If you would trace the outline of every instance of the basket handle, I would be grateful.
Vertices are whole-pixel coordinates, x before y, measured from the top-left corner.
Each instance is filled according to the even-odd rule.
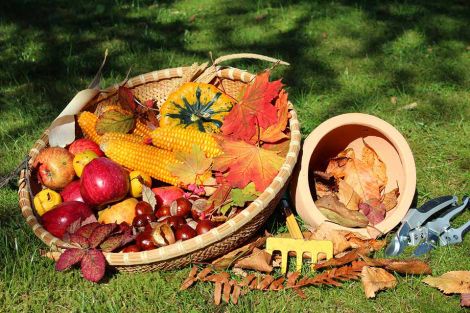
[[[214,61],[214,65],[217,65],[223,62],[236,59],[255,59],[269,62],[276,63],[289,66],[290,64],[284,61],[270,57],[258,54],[248,53],[240,53],[238,54],[231,54],[219,57]]]

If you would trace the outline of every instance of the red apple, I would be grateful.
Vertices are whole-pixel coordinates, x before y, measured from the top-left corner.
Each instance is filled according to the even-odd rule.
[[[173,201],[179,198],[184,196],[184,192],[181,188],[174,186],[168,186],[166,187],[161,187],[153,188],[152,190],[154,193],[156,197],[157,203],[157,208],[160,208],[162,206],[170,206]]]
[[[60,193],[61,196],[64,202],[67,201],[77,201],[84,202],[80,192],[80,180],[75,180],[68,184]]]
[[[100,206],[121,200],[126,196],[129,190],[129,181],[128,174],[124,168],[110,159],[103,157],[101,157],[93,160],[84,167],[80,182],[80,191],[83,198],[86,203],[92,206]]]
[[[40,151],[34,162],[33,166],[38,168],[38,178],[41,183],[47,187],[55,190],[63,188],[72,181],[75,176],[75,172],[73,168],[73,156],[70,152],[63,148],[57,147],[49,147]]]
[[[63,238],[62,237],[69,226],[78,219],[80,218],[83,220],[89,217],[93,213],[89,206],[82,202],[76,201],[67,201],[69,202],[64,202],[56,206],[56,207],[42,215],[41,219],[43,227],[53,235],[59,238]]]
[[[68,148],[69,152],[75,155],[84,151],[89,150],[93,151],[94,152],[99,156],[97,157],[103,157],[104,155],[103,150],[102,152],[98,144],[89,139],[83,138],[74,141]]]

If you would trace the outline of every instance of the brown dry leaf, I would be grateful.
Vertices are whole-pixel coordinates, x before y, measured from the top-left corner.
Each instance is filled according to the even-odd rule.
[[[218,282],[224,283],[229,281],[230,277],[230,274],[226,272],[221,272],[223,273],[214,274],[209,276],[204,279],[203,280],[203,281]]]
[[[301,289],[297,288],[292,289],[301,297],[299,298],[305,299],[303,300],[307,299],[307,297],[304,292]]]
[[[217,282],[215,283],[214,296],[214,301],[215,305],[219,305],[221,301],[222,295],[222,282]]]
[[[465,294],[470,292],[470,271],[450,271],[438,277],[433,277],[429,276],[424,279],[423,278],[423,282],[431,286],[439,289],[446,294],[457,293]]]
[[[237,284],[236,283],[233,287],[233,290],[231,295],[231,299],[233,304],[237,304],[241,293],[241,287]]]
[[[291,272],[287,274],[288,281],[286,286],[288,287],[292,287],[296,285],[296,282],[300,275],[300,272]]]
[[[377,251],[381,250],[386,244],[386,240],[368,239],[361,239],[361,237],[354,233],[355,234],[351,233],[346,237],[352,248],[368,249],[370,252]]]
[[[317,263],[314,267],[315,270],[330,267],[335,267],[342,266],[356,260],[360,258],[362,254],[367,254],[368,250],[356,249],[348,252],[346,254],[339,258],[333,258],[326,261],[325,262]]]
[[[274,277],[270,275],[266,275],[263,280],[261,280],[258,284],[256,288],[260,290],[264,290],[268,288],[273,281],[275,280]]]
[[[197,279],[196,275],[198,269],[195,265],[191,270],[188,276],[182,284],[180,288],[180,291],[188,289]]]
[[[258,238],[254,241],[239,248],[213,261],[212,264],[215,269],[220,270],[228,268],[234,264],[237,260],[253,251],[254,248],[258,248],[264,245],[266,241],[267,236],[263,236]]]
[[[256,248],[255,247],[251,255],[237,261],[233,266],[236,267],[246,269],[250,269],[262,272],[270,273],[273,268],[270,264],[271,262],[271,254],[263,250]]]
[[[321,180],[317,179],[316,181],[315,179],[315,189],[317,197],[318,198],[328,195],[332,194],[332,192],[329,185],[328,185]]]
[[[385,163],[381,160],[373,148],[367,144],[365,140],[363,139],[364,146],[362,152],[362,161],[366,163],[370,167],[371,167],[374,174],[377,178],[383,189],[386,185],[388,180],[386,173],[386,167]]]
[[[212,267],[206,267],[208,268],[204,268],[197,276],[198,279],[200,280],[204,280],[207,276],[208,274],[212,272]]]
[[[347,209],[344,204],[339,201],[336,196],[330,195],[320,198],[315,201],[315,204],[322,214],[329,220],[340,225],[347,227],[365,227],[370,223],[366,216],[362,213],[358,211],[352,211]]]
[[[338,184],[338,191],[336,194],[340,202],[342,202],[349,210],[353,210],[355,211],[359,210],[359,204],[361,201],[361,197],[356,193],[352,187],[343,180],[340,180]]]
[[[330,160],[325,173],[331,174],[338,180],[343,179],[347,184],[351,186],[356,193],[363,199],[381,198],[381,191],[384,187],[383,183],[374,172],[372,167],[368,164],[356,158],[353,149],[349,148],[339,153],[338,156]]]
[[[272,290],[279,290],[283,288],[283,284],[285,280],[285,277],[281,277],[272,282],[269,289]]]
[[[242,287],[249,286],[251,283],[256,277],[257,276],[253,274],[249,274],[249,275],[245,277],[241,283],[239,284],[241,288]]]
[[[382,268],[378,268],[366,266],[362,270],[361,275],[365,294],[367,298],[374,298],[377,291],[390,288],[394,288],[396,286],[397,282],[396,278],[391,274]]]
[[[365,256],[360,256],[368,266],[379,267],[383,267],[387,270],[396,272],[402,274],[409,274],[416,275],[429,274],[433,273],[429,265],[423,261],[416,259],[408,259],[403,260],[393,259],[373,258],[369,258]]]
[[[399,188],[396,188],[386,193],[385,192],[382,202],[387,212],[395,208],[398,202],[398,198],[400,194],[399,192]]]
[[[224,302],[228,303],[230,299],[230,296],[232,288],[232,284],[229,282],[225,283],[224,282],[223,289],[222,298],[224,301]]]
[[[342,231],[333,229],[329,226],[323,222],[316,230],[312,232],[309,239],[320,240],[330,240],[333,242],[334,256],[350,248],[351,245],[346,238],[347,231]]]
[[[248,276],[248,273],[242,269],[238,268],[233,268],[232,271],[232,273],[238,276],[243,277],[243,278]]]
[[[368,219],[371,225],[375,225],[381,222],[385,219],[386,210],[385,207],[380,200],[381,199],[373,198],[365,201],[359,204],[359,209]]]
[[[461,300],[460,305],[463,307],[470,307],[470,293],[465,293],[467,294],[461,294]]]

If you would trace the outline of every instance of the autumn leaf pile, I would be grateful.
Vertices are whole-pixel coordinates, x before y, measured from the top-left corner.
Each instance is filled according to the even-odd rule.
[[[314,272],[303,276],[298,272],[290,272],[285,276],[278,274],[275,268],[280,267],[280,254],[271,255],[261,248],[265,245],[267,236],[260,236],[250,243],[220,258],[213,261],[211,265],[200,270],[196,265],[191,270],[187,279],[182,283],[180,290],[188,289],[197,282],[214,283],[213,299],[215,304],[232,302],[236,304],[241,296],[252,290],[271,291],[277,291],[285,289],[291,289],[303,298],[308,298],[302,288],[321,285],[335,287],[341,287],[344,281],[361,280],[367,298],[373,298],[379,290],[387,289],[395,287],[397,283],[396,276],[391,273],[411,275],[431,274],[431,269],[428,264],[420,260],[414,259],[399,260],[393,259],[370,258],[372,253],[381,249],[385,246],[385,241],[372,239],[365,239],[354,233],[334,230],[322,226],[312,233],[304,233],[306,240],[321,240],[327,237],[333,241],[335,257],[318,263],[313,266]],[[226,271],[231,268],[233,275]]]
[[[397,204],[399,193],[398,187],[388,191],[385,190],[388,180],[387,176],[386,165],[371,146],[363,139],[362,157],[358,158],[354,149],[348,148],[329,160],[327,168],[323,171],[315,171],[315,192],[317,196],[316,205],[321,212],[328,220],[346,227],[364,227],[377,224],[384,220],[388,211],[392,210]]]

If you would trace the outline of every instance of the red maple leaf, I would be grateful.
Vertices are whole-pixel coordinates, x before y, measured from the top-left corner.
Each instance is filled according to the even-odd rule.
[[[281,157],[274,151],[267,150],[243,141],[224,140],[221,144],[224,154],[214,159],[213,169],[218,171],[227,172],[226,178],[228,182],[232,187],[243,188],[250,182],[254,182],[257,191],[261,192],[265,190],[276,176],[285,159]]]
[[[278,118],[277,113],[277,109],[272,105],[272,101],[278,96],[283,85],[280,80],[269,82],[270,71],[267,71],[257,75],[252,84],[247,87],[243,96],[240,102],[236,104],[225,118],[224,123],[221,129],[224,135],[232,137],[234,139],[242,139],[248,141],[256,134],[258,127],[266,128],[276,123]]]

